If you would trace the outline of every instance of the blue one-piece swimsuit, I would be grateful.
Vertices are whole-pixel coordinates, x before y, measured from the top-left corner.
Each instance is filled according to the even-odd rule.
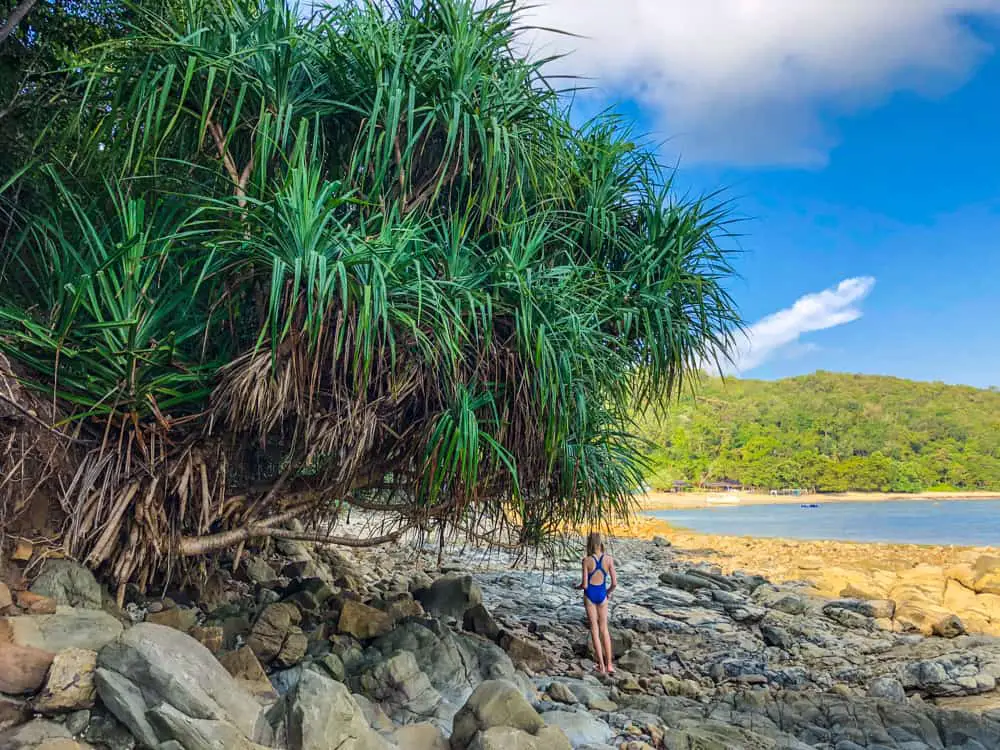
[[[588,574],[587,583],[585,590],[585,598],[595,605],[600,605],[607,599],[607,575],[603,569],[602,564],[604,555],[602,553],[601,558],[593,557],[595,564],[595,569]],[[603,577],[602,581],[598,584],[591,584],[592,579],[597,572],[601,572]]]

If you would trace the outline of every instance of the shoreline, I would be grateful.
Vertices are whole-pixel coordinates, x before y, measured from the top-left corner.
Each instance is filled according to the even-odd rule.
[[[923,502],[946,501],[981,501],[1000,500],[1000,492],[971,491],[961,492],[888,493],[874,492],[816,493],[797,495],[799,496],[741,492],[739,506],[818,504],[829,504],[918,501]],[[697,492],[650,492],[639,496],[637,505],[639,512],[670,510],[690,510],[714,507],[707,503],[707,498],[721,493]]]
[[[678,559],[694,565],[710,565],[729,575],[738,573],[763,576],[777,584],[803,584],[811,594],[834,600],[843,599],[891,601],[905,627],[928,635],[949,616],[958,615],[967,631],[1000,637],[1000,547],[817,540],[708,534],[681,528],[653,516],[638,515],[629,522],[612,524],[608,530],[611,538],[637,539],[669,545]]]

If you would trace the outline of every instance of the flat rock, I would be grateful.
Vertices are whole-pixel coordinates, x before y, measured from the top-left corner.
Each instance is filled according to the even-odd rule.
[[[124,629],[119,621],[103,611],[68,608],[60,608],[55,614],[32,616],[25,615],[12,617],[0,618],[0,640],[6,640],[15,644],[54,652],[74,648],[97,651],[120,636]]]

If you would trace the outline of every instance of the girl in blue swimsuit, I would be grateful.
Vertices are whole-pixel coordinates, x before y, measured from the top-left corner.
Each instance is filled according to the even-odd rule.
[[[576,588],[584,591],[584,602],[589,622],[595,660],[598,673],[614,673],[613,654],[608,626],[608,598],[617,586],[616,573],[611,555],[606,554],[600,533],[593,532],[588,535],[586,546],[586,556],[582,562],[582,581]]]

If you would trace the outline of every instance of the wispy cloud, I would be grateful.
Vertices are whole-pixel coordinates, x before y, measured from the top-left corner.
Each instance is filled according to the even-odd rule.
[[[862,316],[860,304],[876,285],[874,277],[854,277],[840,282],[837,286],[801,297],[790,307],[765,317],[750,326],[745,339],[741,339],[732,364],[723,368],[727,374],[740,374],[750,371],[799,344],[800,337],[807,333],[824,330],[855,321]],[[803,346],[812,347],[807,341]]]
[[[933,95],[961,83],[991,49],[968,22],[969,18],[992,20],[1000,17],[1000,0],[645,0],[524,0],[528,23],[580,35],[574,38],[537,30],[527,40],[541,54],[573,52],[568,58],[553,64],[554,72],[593,77],[597,97],[606,100],[634,99],[652,113],[657,130],[667,135],[684,160],[739,164],[823,165],[838,137],[823,117],[875,104],[897,89]]]

